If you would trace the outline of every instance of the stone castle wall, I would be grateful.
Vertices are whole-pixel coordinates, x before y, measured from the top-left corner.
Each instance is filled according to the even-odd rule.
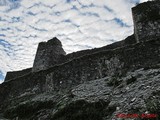
[[[156,5],[155,2],[148,4],[149,2],[146,3],[144,3],[144,9],[142,4],[137,6],[138,7],[133,8],[133,14],[135,27],[135,31],[136,41],[133,35],[124,40],[101,48],[90,50],[86,50],[66,55],[59,40],[55,38],[47,42],[43,42],[39,44],[33,67],[32,72],[28,71],[11,73],[8,73],[8,79],[6,76],[6,80],[13,79],[0,85],[0,91],[7,90],[7,94],[5,95],[1,91],[0,96],[2,94],[2,97],[0,97],[0,102],[6,98],[10,97],[17,96],[17,94],[22,94],[29,91],[35,93],[40,92],[55,91],[71,87],[80,83],[83,83],[87,81],[105,77],[108,76],[123,75],[126,71],[133,70],[140,68],[148,67],[159,63],[160,46],[159,33],[159,26],[156,26],[156,24],[159,24],[159,17],[155,17],[160,14],[153,10],[155,6],[159,6],[159,4]],[[155,12],[156,16],[151,14],[152,10]],[[146,41],[152,38],[156,40]],[[145,41],[142,45],[141,41]],[[134,44],[139,41],[141,43]],[[14,77],[14,74],[17,74],[16,77]]]
[[[64,63],[73,59],[76,59],[80,57],[88,55],[99,52],[107,50],[111,50],[126,46],[131,45],[136,43],[135,37],[136,36],[133,35],[129,36],[125,39],[111,44],[109,45],[104,46],[100,48],[97,48],[85,50],[80,51],[71,53],[66,55],[63,59],[59,61],[61,63],[59,64]]]
[[[93,80],[105,77],[117,76],[125,75],[127,71],[130,71],[135,70],[139,68],[145,68],[151,66],[153,66],[159,63],[160,45],[160,43],[159,38],[158,40],[150,41],[146,42],[142,44],[140,43],[123,47],[112,50],[108,50],[99,52],[74,59],[71,61],[69,61],[60,65],[55,66],[46,70],[41,71],[34,73],[30,73],[25,76],[20,77],[2,84],[0,86],[0,101],[2,101],[8,98],[13,97],[27,94],[25,93],[35,94],[45,92],[55,92],[61,90],[65,90],[81,83],[85,83],[87,81]],[[1,93],[1,91],[5,91],[6,89],[7,93],[5,92]]]
[[[160,37],[160,5],[158,1],[151,1],[153,2],[149,2],[143,3],[138,5],[132,9],[133,15],[135,34],[128,37],[124,40],[99,48],[97,48],[89,50],[84,50],[65,55],[65,51],[63,50],[61,42],[56,38],[54,38],[50,40],[47,42],[41,42],[38,47],[38,48],[34,62],[33,69],[32,67],[32,72],[37,72],[41,70],[45,70],[56,65],[65,63],[74,59],[84,56],[103,51],[108,50],[112,50],[117,48],[126,46],[134,44],[137,42],[144,41]],[[31,72],[31,69],[27,69],[25,70],[12,72],[8,72],[6,76],[5,81],[7,81],[22,76]]]
[[[87,81],[93,80],[106,77],[117,76],[115,77],[121,76],[126,74],[126,71],[135,70],[139,68],[143,68],[148,67],[154,65],[156,65],[159,61],[158,62],[160,51],[160,41],[152,41],[147,43],[141,44],[136,44],[137,46],[132,45],[120,48],[118,48],[114,50],[108,50],[99,52],[75,59],[71,61],[60,66],[56,66],[52,68],[47,71],[45,89],[45,91],[52,91],[69,88],[75,85],[77,85],[81,83],[85,83]]]
[[[159,23],[159,17],[153,18],[150,10],[154,10],[155,4],[148,5],[149,1],[147,4],[143,10],[141,5],[133,8],[133,14],[134,20],[136,41],[134,35],[131,36],[122,41],[100,48],[91,50],[86,50],[73,53],[66,55],[59,40],[55,39],[40,43],[37,52],[33,67],[22,71],[8,72],[4,83],[0,84],[0,113],[3,112],[5,103],[10,103],[10,100],[15,100],[26,96],[30,96],[43,93],[44,92],[49,92],[51,93],[59,91],[69,91],[73,87],[80,84],[88,81],[102,78],[106,77],[110,77],[110,78],[114,77],[119,78],[117,77],[125,76],[127,72],[133,71],[139,69],[139,68],[144,69],[157,67],[160,63],[160,50]],[[141,10],[138,12],[137,10]],[[156,13],[156,15],[160,15]],[[17,98],[15,97],[20,96]],[[156,5],[159,6],[159,4]]]
[[[134,29],[135,35],[137,42],[139,42],[144,41],[152,39],[159,37],[160,37],[160,1],[149,1],[138,5],[137,6],[132,8],[133,19],[134,23]]]
[[[5,79],[5,82],[13,79],[16,78],[23,76],[31,72],[32,70],[32,68],[28,68],[28,69],[21,70],[19,71],[7,72]]]
[[[31,68],[20,71],[7,72],[7,74],[5,78],[5,82],[9,80],[10,80],[20,77],[29,73],[33,71],[34,72],[41,70],[44,70],[48,68],[58,64],[62,64],[77,58],[91,54],[106,50],[111,50],[121,47],[133,44],[137,43],[136,42],[134,35],[132,35],[128,37],[124,40],[118,42],[112,43],[114,44],[109,45],[99,48],[92,49],[79,51],[78,52],[74,52],[66,55],[62,55],[58,60],[57,58],[56,62],[52,61],[54,62],[48,66],[44,66],[49,64],[44,57],[45,57],[45,52],[43,57],[43,51],[44,53],[45,49],[47,49],[46,42],[43,42],[39,44],[36,57],[35,59],[34,66],[35,67]],[[45,51],[49,51],[51,49],[55,50],[54,49],[56,48],[51,48],[50,46],[49,50],[48,50]],[[41,64],[42,62],[42,66]]]

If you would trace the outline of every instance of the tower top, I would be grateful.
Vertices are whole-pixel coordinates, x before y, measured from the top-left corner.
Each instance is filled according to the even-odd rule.
[[[57,38],[55,37],[51,39],[46,42],[40,42],[38,47],[44,47],[47,48],[47,46],[62,46],[62,44],[60,40]],[[45,48],[41,48],[43,49]]]
[[[55,37],[53,38],[49,40],[48,40],[47,44],[52,45],[57,45],[55,46],[59,45],[57,46],[62,46],[61,41],[57,38]]]
[[[43,42],[39,43],[36,55],[33,66],[32,71],[32,72],[36,72],[41,70],[48,69],[48,68],[53,66],[60,60],[62,56],[66,54],[62,47],[61,41],[59,40],[55,37],[51,39],[46,42]]]
[[[159,13],[160,9],[160,0],[155,0],[146,2],[140,4],[135,7],[132,8],[132,12],[134,24],[134,31],[137,42],[140,42],[150,40],[158,37],[159,39],[160,35],[160,11]]]

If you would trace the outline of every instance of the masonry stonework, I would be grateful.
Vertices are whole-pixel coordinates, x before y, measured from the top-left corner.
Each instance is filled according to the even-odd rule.
[[[157,107],[153,112],[151,111],[152,107],[151,103],[155,106],[159,106],[159,95],[160,61],[160,7],[159,0],[156,0],[151,2],[151,1],[138,5],[132,9],[134,22],[134,34],[121,41],[103,47],[71,53],[66,55],[65,51],[63,50],[61,42],[56,37],[46,42],[41,42],[38,47],[33,67],[19,71],[8,72],[4,82],[0,86],[0,120],[4,118],[15,120],[36,120],[40,119],[45,120],[74,120],[78,118],[85,120],[93,119],[96,120],[110,120],[115,117],[116,113],[131,113],[136,111],[136,110],[144,112],[149,111],[149,114],[159,110]],[[151,106],[151,110],[147,108]],[[69,118],[73,115],[72,119]],[[93,108],[89,107],[93,105]]]
[[[137,6],[132,8],[133,19],[134,23],[134,29],[135,35],[137,42],[140,42],[153,39],[159,37],[160,37],[160,1],[158,0],[153,0],[155,1],[150,1],[137,5]]]
[[[135,33],[124,40],[110,45],[95,49],[90,50],[86,50],[73,53],[66,55],[65,51],[63,50],[61,42],[56,38],[51,39],[47,42],[42,42],[39,44],[33,67],[22,71],[12,72],[7,73],[6,79],[4,83],[0,84],[0,103],[10,98],[13,98],[19,95],[29,92],[33,94],[37,94],[45,92],[50,92],[68,89],[76,85],[100,78],[116,76],[116,77],[125,75],[127,71],[133,71],[139,68],[145,68],[159,64],[160,54],[160,21],[159,17],[160,13],[160,6],[159,1],[154,1],[150,2],[144,3],[133,8],[133,14],[135,30]],[[137,37],[135,39],[134,34]]]
[[[32,70],[32,72],[36,72],[42,70],[48,69],[50,67],[54,66],[61,58],[63,56],[66,54],[62,47],[62,45],[60,41],[56,38],[54,38],[52,39],[47,42],[41,42],[38,47],[38,48],[34,62]]]

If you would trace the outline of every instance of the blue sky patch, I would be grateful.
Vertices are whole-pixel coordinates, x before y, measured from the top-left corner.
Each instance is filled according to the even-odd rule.
[[[67,3],[70,3],[72,1],[70,0],[66,0]]]
[[[12,22],[20,22],[20,17],[13,17],[12,20]]]
[[[112,12],[113,12],[113,10],[107,6],[105,4],[104,7],[107,11]]]
[[[34,13],[30,11],[29,11],[29,12],[26,13],[33,16],[38,15]]]
[[[131,2],[136,4],[140,3],[140,0],[131,0]]]
[[[120,19],[119,18],[115,18],[114,21],[115,21],[120,25],[123,27],[130,27]]]
[[[0,39],[0,45],[4,46],[2,47],[8,47],[12,45],[8,42],[2,39]]]
[[[7,35],[3,34],[0,34],[0,36],[5,37]]]
[[[4,79],[4,77],[1,71],[0,72],[0,84]]]

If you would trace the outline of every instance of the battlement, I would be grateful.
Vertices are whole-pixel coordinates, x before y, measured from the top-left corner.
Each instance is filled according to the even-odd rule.
[[[132,12],[134,24],[134,29],[135,35],[137,42],[140,42],[145,41],[159,37],[160,37],[160,1],[158,0],[153,0],[155,1],[150,1],[143,3],[140,4],[135,7],[132,8]]]

